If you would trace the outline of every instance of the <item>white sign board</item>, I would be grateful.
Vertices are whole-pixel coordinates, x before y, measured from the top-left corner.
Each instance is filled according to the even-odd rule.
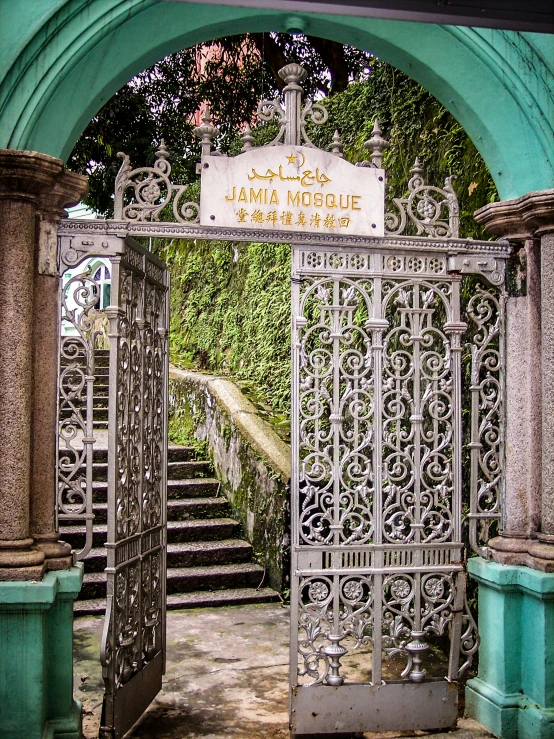
[[[261,229],[339,235],[384,236],[384,170],[371,167],[358,167],[330,153],[309,147],[284,145],[253,149],[235,157],[205,156],[202,162],[201,179],[200,224],[208,226]]]

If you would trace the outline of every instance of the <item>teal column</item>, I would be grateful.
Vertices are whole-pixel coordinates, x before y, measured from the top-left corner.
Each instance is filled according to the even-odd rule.
[[[479,558],[471,558],[468,563],[468,571],[479,584],[479,633],[481,639],[478,676],[467,683],[466,694],[466,712],[502,739],[554,739],[554,574],[545,573],[523,566],[502,565]]]
[[[0,582],[0,736],[4,739],[81,739],[81,705],[73,699],[73,603],[81,587],[83,565],[79,564],[69,570],[48,572],[41,582]]]

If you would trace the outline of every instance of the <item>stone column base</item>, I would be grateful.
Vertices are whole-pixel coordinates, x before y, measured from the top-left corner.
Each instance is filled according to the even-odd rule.
[[[66,571],[48,572],[40,582],[0,582],[0,707],[0,736],[12,739],[81,739],[81,705],[73,699],[73,603],[81,587],[83,567],[79,564]]]
[[[490,540],[488,545],[492,559],[499,564],[528,567],[543,572],[554,573],[554,544],[550,541],[545,541],[539,533],[537,538],[516,538],[504,535]]]
[[[504,739],[554,739],[554,575],[538,571],[522,566],[507,566],[473,557],[468,563],[468,571],[479,584],[479,631],[481,639],[478,677],[468,681],[466,689],[466,713],[488,728],[493,734]]]

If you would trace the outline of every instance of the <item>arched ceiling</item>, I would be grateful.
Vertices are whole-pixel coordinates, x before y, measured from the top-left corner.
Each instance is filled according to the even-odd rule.
[[[0,78],[0,147],[30,149],[66,159],[90,119],[111,96],[134,75],[166,55],[199,42],[249,31],[286,31],[300,19],[308,33],[367,49],[417,80],[448,108],[469,134],[486,161],[503,199],[515,198],[529,191],[551,188],[554,183],[554,36],[325,14],[289,14],[276,10],[145,0],[39,0],[10,6],[9,22],[0,29],[0,56],[8,61],[4,78]]]

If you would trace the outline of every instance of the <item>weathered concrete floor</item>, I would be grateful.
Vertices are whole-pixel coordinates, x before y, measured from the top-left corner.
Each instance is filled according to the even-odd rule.
[[[167,635],[167,667],[163,690],[147,712],[127,736],[146,739],[288,739],[288,666],[289,610],[277,604],[266,604],[168,612]],[[75,621],[75,694],[84,706],[84,739],[97,739],[103,688],[98,655],[102,622],[102,617],[84,617]],[[457,731],[446,734],[433,734],[433,739],[446,735],[450,739],[487,739],[491,735],[473,721],[462,720]],[[365,739],[389,739],[400,736],[414,736],[409,733],[368,734],[364,735]],[[416,736],[425,736],[424,732],[416,732]]]

